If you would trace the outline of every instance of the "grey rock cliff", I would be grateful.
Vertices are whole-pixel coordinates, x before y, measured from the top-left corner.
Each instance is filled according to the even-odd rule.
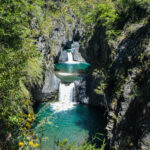
[[[67,52],[65,51],[61,51],[59,58],[59,62],[66,62],[68,59]]]
[[[107,132],[108,142],[110,146],[108,149],[115,147],[116,149],[129,150],[149,150],[150,146],[150,140],[149,138],[150,134],[150,130],[149,126],[150,122],[149,99],[150,93],[148,92],[150,89],[150,83],[149,68],[147,65],[147,57],[149,57],[148,53],[150,52],[148,41],[150,40],[150,23],[144,25],[137,29],[133,35],[128,37],[119,43],[117,47],[117,53],[111,68],[111,82],[109,82],[113,93],[120,93],[117,97],[113,96],[109,103],[109,108],[110,110],[108,114],[108,119],[107,117],[108,122],[106,128]],[[140,62],[139,59],[143,54],[143,63]]]

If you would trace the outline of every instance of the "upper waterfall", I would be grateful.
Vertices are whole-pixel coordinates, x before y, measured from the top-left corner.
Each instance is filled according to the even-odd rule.
[[[73,62],[73,57],[72,52],[67,52],[68,57],[68,61],[69,63]]]

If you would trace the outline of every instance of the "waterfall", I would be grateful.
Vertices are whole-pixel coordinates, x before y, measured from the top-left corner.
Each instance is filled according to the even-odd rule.
[[[59,92],[58,99],[59,101],[52,104],[51,103],[52,109],[56,112],[65,111],[74,107],[75,101],[75,86],[74,82],[70,83],[63,83],[61,82],[59,86]],[[73,58],[72,52],[68,51],[67,53],[68,57],[68,61],[65,63],[70,63],[68,64],[74,63]],[[70,73],[64,72],[60,72],[58,73],[64,76],[73,75]],[[70,69],[72,69],[71,67]]]
[[[67,52],[68,57],[68,61],[69,63],[73,62],[73,57],[72,52]]]
[[[74,108],[73,107],[75,103],[75,84],[73,83],[64,84],[66,83],[60,83],[59,88],[59,95],[58,97],[59,101],[52,104],[51,105],[53,110],[57,112],[69,110],[68,109]]]
[[[59,101],[63,103],[66,103],[73,102],[75,90],[75,84],[73,83],[68,84],[70,85],[66,84],[60,83],[59,90]]]
[[[65,111],[74,107],[74,104],[76,104],[75,99],[76,96],[74,95],[76,94],[75,91],[75,84],[74,82],[70,83],[63,83],[61,82],[59,86],[59,90],[58,99],[59,101],[52,104],[51,103],[52,109],[56,112]],[[65,50],[67,51],[68,61],[64,62],[63,63],[64,66],[67,65],[67,70],[68,68],[67,72],[63,71],[65,72],[59,72],[56,74],[63,76],[66,81],[66,77],[67,78],[71,80],[75,74],[72,73],[72,72],[74,68],[73,67],[78,65],[79,64],[81,63],[73,60],[73,56],[71,50],[73,49],[67,49],[69,50]],[[68,82],[70,82],[69,80]]]

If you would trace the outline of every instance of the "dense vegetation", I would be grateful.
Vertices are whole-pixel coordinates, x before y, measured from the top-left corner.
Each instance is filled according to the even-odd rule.
[[[41,84],[42,80],[43,62],[43,57],[37,49],[36,41],[35,37],[42,33],[50,42],[53,49],[53,43],[50,38],[56,22],[63,18],[67,23],[71,24],[74,21],[69,12],[71,9],[78,20],[89,32],[85,32],[85,37],[92,33],[95,25],[99,22],[105,27],[108,40],[112,40],[116,38],[116,36],[120,34],[125,23],[129,22],[133,23],[147,17],[147,15],[150,11],[150,0],[80,0],[56,1],[41,1],[11,0],[0,0],[0,71],[0,129],[1,127],[0,136],[0,149],[17,149],[19,146],[24,148],[25,146],[38,147],[38,143],[34,142],[31,126],[34,120],[34,113],[32,108],[33,100],[29,90],[35,85]],[[38,26],[37,28],[32,28],[31,23],[34,17],[36,18]],[[102,85],[97,92],[103,91]],[[84,149],[95,149],[91,146],[88,148]],[[51,55],[53,55],[53,50],[52,48]]]
[[[42,63],[40,60],[41,55],[36,49],[35,42],[33,36],[34,30],[31,30],[30,24],[32,17],[31,11],[33,6],[32,2],[28,3],[26,0],[21,1],[15,0],[17,1],[10,0],[6,1],[0,1],[0,12],[1,10],[0,19],[0,48],[1,46],[0,54],[0,115],[0,125],[1,129],[0,136],[0,146],[2,149],[6,149],[6,145],[9,148],[14,145],[19,145],[14,141],[18,139],[13,140],[13,137],[17,135],[21,131],[21,127],[26,123],[27,117],[23,114],[33,114],[32,105],[32,99],[29,90],[29,88],[35,84],[40,84],[39,80],[43,79],[42,78]],[[24,122],[18,120],[24,117]],[[19,130],[18,125],[21,126]],[[18,124],[21,123],[21,125]]]

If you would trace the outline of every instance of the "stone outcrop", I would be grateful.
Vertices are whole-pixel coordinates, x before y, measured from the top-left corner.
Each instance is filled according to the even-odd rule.
[[[61,51],[59,58],[59,62],[64,62],[68,60],[67,52],[65,51]]]
[[[150,134],[149,125],[150,121],[149,116],[150,118],[149,103],[150,103],[149,99],[150,93],[149,95],[150,86],[149,65],[147,62],[150,52],[150,47],[149,43],[150,39],[150,24],[148,23],[141,26],[138,25],[136,30],[132,36],[128,36],[127,38],[120,41],[117,47],[117,53],[111,68],[110,69],[110,77],[109,86],[111,87],[111,91],[109,91],[111,98],[109,102],[109,111],[107,119],[108,121],[106,128],[109,146],[108,145],[108,149],[112,149],[112,147],[117,149],[128,150],[149,150],[150,146],[150,140],[149,138]],[[118,94],[118,96],[114,96]]]
[[[80,50],[80,46],[79,42],[73,42],[71,46],[72,50],[73,58],[74,61],[85,62],[85,60],[82,56],[79,50]]]

